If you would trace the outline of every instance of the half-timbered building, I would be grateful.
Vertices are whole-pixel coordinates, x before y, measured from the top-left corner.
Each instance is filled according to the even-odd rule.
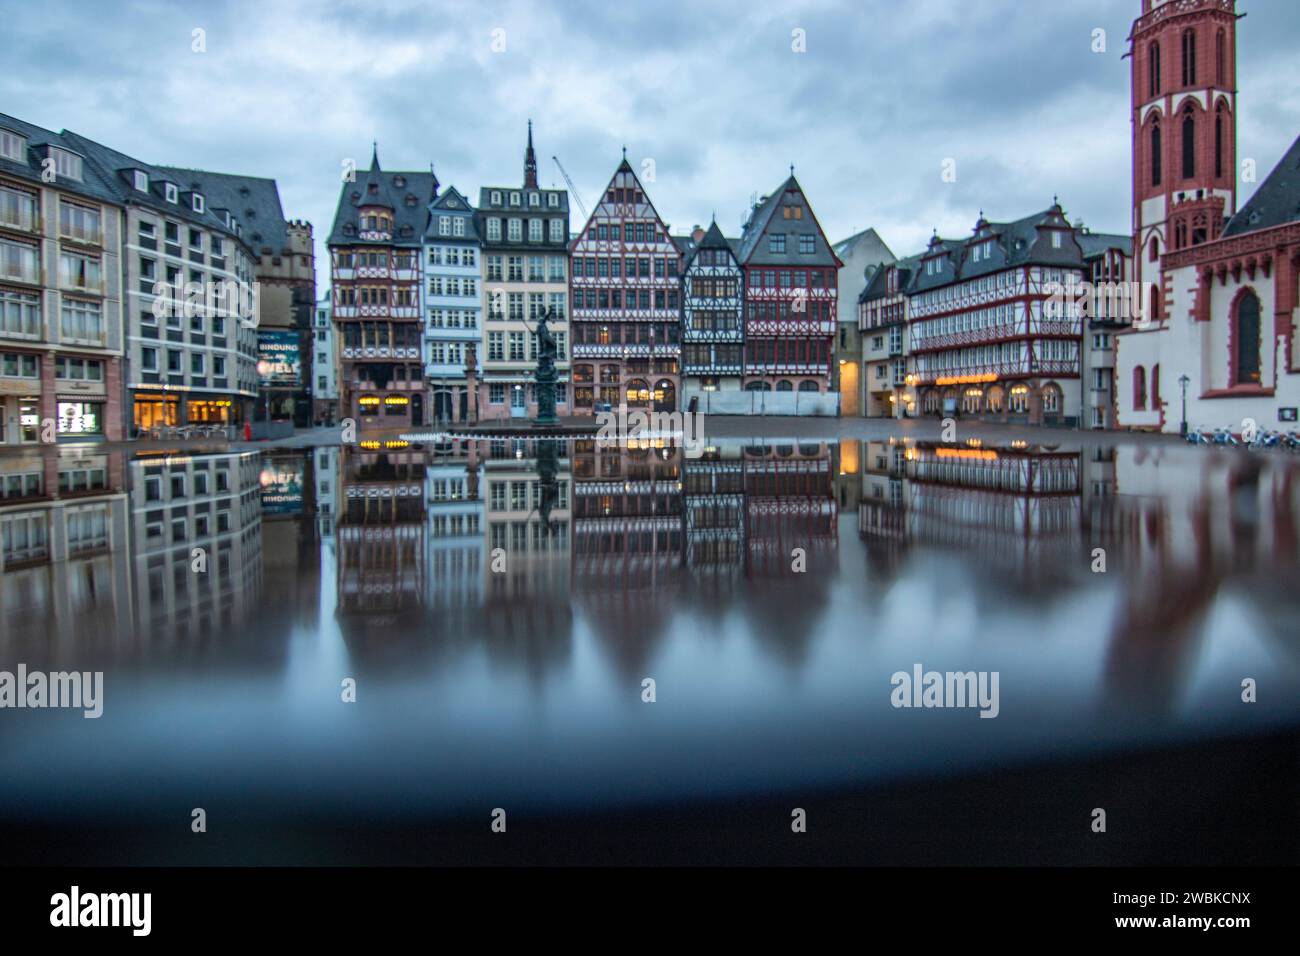
[[[676,410],[680,388],[680,281],[681,253],[625,156],[580,234],[571,244],[574,413],[591,414],[599,408],[620,406]]]
[[[843,265],[826,238],[792,170],[784,184],[753,207],[740,239],[739,259],[745,278],[745,308],[743,388],[758,391],[826,393],[832,388],[831,363],[837,319],[838,269]]]
[[[1080,287],[1088,274],[1088,260],[1099,243],[1080,228],[1070,224],[1058,202],[1048,209],[1013,222],[991,222],[980,215],[970,239],[947,240],[935,235],[918,261],[909,284],[907,310],[911,370],[908,376],[920,414],[974,417],[1003,422],[1075,425],[1081,413],[1083,304],[1061,298],[1061,289]],[[1127,237],[1109,237],[1113,246],[1124,247]]]
[[[702,392],[740,391],[743,372],[743,275],[731,241],[724,237],[715,220],[688,254],[682,281],[682,373],[684,408]]]
[[[375,148],[369,171],[357,174],[355,182],[344,182],[328,243],[331,255],[332,314],[340,343],[339,416],[356,420],[361,430],[424,424],[425,416],[424,332],[420,303],[420,253],[429,202],[437,197],[438,183],[432,172],[387,172],[381,169]]]

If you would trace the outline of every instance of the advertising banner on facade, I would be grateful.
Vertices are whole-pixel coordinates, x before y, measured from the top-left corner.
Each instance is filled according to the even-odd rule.
[[[259,330],[258,335],[258,359],[257,368],[261,386],[266,387],[298,387],[301,383],[301,359],[298,333],[293,331],[279,331]]]

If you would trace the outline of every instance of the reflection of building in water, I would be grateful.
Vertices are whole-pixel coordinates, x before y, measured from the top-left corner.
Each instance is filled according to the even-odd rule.
[[[1034,558],[1085,552],[1085,539],[1082,504],[1086,481],[1091,494],[1106,495],[1113,484],[1113,465],[1104,451],[1095,462],[1076,451],[1062,451],[1014,443],[1010,446],[953,445],[895,440],[861,443],[862,485],[858,533],[880,552],[873,556],[877,566],[893,567],[909,545],[919,544],[961,551],[973,550],[1000,567],[1050,570],[1053,561],[1040,566]]]
[[[262,457],[259,483],[261,488],[263,551],[265,582],[268,592],[277,596],[271,613],[298,615],[310,626],[315,626],[319,600],[320,577],[319,572],[320,550],[317,534],[314,467],[315,455],[308,449],[270,451]]]
[[[490,601],[567,593],[569,580],[570,488],[565,443],[552,440],[514,439],[487,442],[480,496],[485,503],[486,563],[484,567]],[[542,513],[548,510],[549,530]]]
[[[424,503],[426,469],[424,452],[400,441],[368,442],[341,450],[337,552],[338,610],[341,614],[407,611],[425,604],[425,526]]]
[[[139,455],[130,461],[131,551],[134,564],[136,625],[143,630],[169,630],[184,636],[229,631],[232,624],[244,621],[261,593],[262,563],[260,461],[256,452],[239,454]]]
[[[683,463],[683,508],[685,520],[686,563],[699,585],[737,578],[743,570],[745,558],[745,522],[744,465],[739,444],[726,446],[709,445],[699,458],[686,458]]]
[[[1253,603],[1254,622],[1293,647],[1294,624],[1278,596],[1292,597],[1300,553],[1300,472],[1291,461],[1255,455],[1198,456],[1192,467],[1180,460],[1196,453],[1183,448],[1121,448],[1116,450],[1117,495],[1096,511],[1092,531],[1094,543],[1106,549],[1110,572],[1118,571],[1130,585],[1113,625],[1105,675],[1111,691],[1157,711],[1175,707],[1187,675],[1187,659],[1198,647],[1208,613],[1229,583],[1261,598]]]
[[[652,587],[668,583],[682,563],[684,536],[682,516],[682,449],[651,441],[631,442],[634,447],[604,446],[590,440],[574,443],[574,576],[586,586],[597,585],[615,589]]]
[[[425,489],[427,507],[429,592],[431,601],[439,606],[472,607],[482,603],[482,577],[485,564],[484,503],[481,491],[479,442],[455,441],[429,447]]]
[[[0,634],[5,640],[38,638],[45,644],[67,638],[130,632],[127,500],[121,455],[103,454],[84,449],[63,448],[56,455],[34,453],[0,459]]]
[[[574,443],[574,507],[573,582],[575,601],[584,608],[624,674],[640,673],[649,656],[650,646],[667,635],[666,622],[681,594],[685,531],[683,517],[682,450],[658,441],[631,440],[632,447],[592,441]]]
[[[832,568],[838,539],[837,526],[838,511],[829,451],[825,444],[809,443],[789,444],[770,446],[747,446],[743,451],[744,486],[746,501],[747,572],[751,575],[784,577],[796,573],[823,574]],[[795,548],[802,549],[806,558],[806,572],[795,572]]]

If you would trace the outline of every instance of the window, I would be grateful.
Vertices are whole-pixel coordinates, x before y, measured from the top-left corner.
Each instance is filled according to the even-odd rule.
[[[56,174],[61,177],[80,181],[82,177],[82,157],[72,152],[51,146],[49,150],[49,157],[54,160]]]
[[[174,203],[178,202],[179,195],[178,188],[176,185],[169,183],[164,183],[164,195],[167,202]]]
[[[508,237],[509,241],[516,242],[521,241],[522,237],[522,220],[515,218],[511,218],[508,222]]]
[[[1225,33],[1223,29],[1219,29],[1216,34],[1215,43],[1215,51],[1216,83],[1221,86],[1226,84]]]
[[[1195,121],[1193,111],[1190,106],[1185,110],[1182,125],[1182,177],[1187,178],[1195,177]]]
[[[1152,124],[1151,133],[1151,142],[1150,146],[1152,175],[1151,182],[1152,186],[1160,186],[1162,181],[1162,141],[1160,124],[1157,122]]]
[[[0,278],[8,278],[32,283],[39,282],[38,260],[36,246],[0,239]]]
[[[768,252],[771,254],[784,254],[785,250],[786,236],[783,234],[774,234],[768,236]]]
[[[42,330],[41,325],[40,296],[10,290],[0,289],[0,335],[31,337],[36,338],[41,336]]]
[[[543,235],[543,220],[539,219],[529,219],[529,242],[538,242],[542,241]]]
[[[149,185],[149,178],[146,172],[136,169],[133,173],[133,186],[138,191],[147,192]]]
[[[1152,42],[1148,49],[1149,95],[1153,97],[1159,94],[1161,89],[1161,50],[1159,44]]]
[[[1182,86],[1192,86],[1197,82],[1196,75],[1196,34],[1194,30],[1186,29],[1182,37]]]
[[[1221,103],[1216,112],[1214,132],[1214,174],[1216,178],[1222,178],[1224,174],[1224,110]]]
[[[1146,375],[1144,367],[1139,365],[1134,368],[1133,375],[1133,410],[1145,410],[1147,406],[1147,396]]]
[[[0,130],[0,156],[19,163],[26,163],[26,141],[24,137],[7,130]]]
[[[504,393],[505,387],[503,383],[489,383],[489,404],[503,404],[505,396]]]
[[[1233,362],[1234,376],[1233,385],[1252,384],[1258,385],[1261,381],[1260,370],[1260,302],[1253,290],[1247,290],[1238,300],[1233,331]]]
[[[99,209],[60,201],[60,235],[88,243],[99,243],[101,239],[101,218]]]
[[[815,237],[812,235],[799,235],[799,252],[802,254],[812,254],[816,252],[815,243]]]
[[[104,330],[100,303],[76,299],[64,298],[62,305],[60,330],[62,339],[74,340],[96,344],[102,344],[104,337]]]
[[[204,213],[205,205],[204,198],[201,194],[195,193],[192,196],[192,207],[195,212],[200,213]]]
[[[150,347],[143,347],[141,350],[141,367],[143,371],[150,372],[158,372],[158,352],[156,348]]]
[[[549,220],[549,241],[553,243],[561,242],[564,240],[563,229],[564,224],[562,219],[557,218]]]
[[[38,209],[36,195],[6,186],[0,186],[0,225],[28,232],[33,229],[38,219]]]

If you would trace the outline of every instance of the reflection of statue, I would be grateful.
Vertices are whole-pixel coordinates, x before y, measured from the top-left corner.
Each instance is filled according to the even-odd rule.
[[[557,477],[559,450],[557,439],[542,439],[537,442],[537,457],[539,468],[539,486],[541,498],[538,508],[544,530],[548,536],[555,532],[555,523],[549,515],[558,502],[559,496]]]
[[[547,323],[553,317],[554,309],[549,307],[541,316],[536,331],[538,346],[538,362],[535,377],[535,386],[537,406],[537,415],[533,425],[537,427],[553,427],[559,424],[556,414],[556,379],[555,361],[558,350],[556,340]]]

